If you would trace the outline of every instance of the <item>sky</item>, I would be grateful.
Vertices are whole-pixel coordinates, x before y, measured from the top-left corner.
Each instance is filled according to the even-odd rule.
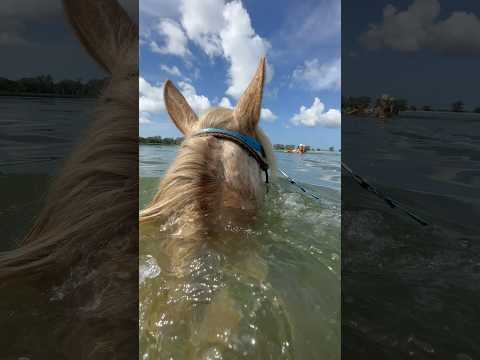
[[[229,0],[140,0],[140,136],[176,137],[181,135],[168,117],[163,101],[163,85],[166,79],[171,79],[184,95],[198,115],[215,106],[233,107],[251,79],[263,54],[267,57],[267,82],[265,86],[260,124],[273,143],[294,144],[302,143],[321,148],[332,146],[339,149],[341,138],[341,118],[340,114],[341,82],[340,0],[306,0],[295,2],[284,0]]]
[[[368,7],[356,0],[342,0],[342,90],[344,95],[365,95],[376,97],[384,93],[405,98],[412,104],[418,106],[428,105],[444,109],[449,108],[451,103],[457,100],[463,100],[466,109],[472,109],[480,106],[480,99],[478,95],[480,48],[480,1],[464,0],[370,0]]]

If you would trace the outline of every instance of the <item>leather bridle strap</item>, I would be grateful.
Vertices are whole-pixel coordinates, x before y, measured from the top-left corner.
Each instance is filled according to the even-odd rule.
[[[268,184],[268,172],[269,166],[266,160],[266,155],[263,146],[254,138],[250,136],[236,131],[219,128],[204,128],[192,135],[192,137],[211,136],[228,140],[234,142],[240,146],[250,154],[258,163],[261,169],[265,172],[266,176],[266,181]]]

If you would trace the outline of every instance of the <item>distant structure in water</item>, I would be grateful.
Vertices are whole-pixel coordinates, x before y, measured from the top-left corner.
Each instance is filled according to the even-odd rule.
[[[354,98],[356,97],[351,97],[345,98],[344,103],[341,104],[347,115],[366,116],[374,116],[383,119],[390,118],[399,114],[401,106],[404,102],[404,100],[398,100],[391,96],[383,93],[372,105],[370,98],[365,96]]]
[[[292,149],[290,148],[286,150],[286,152],[293,153],[300,153],[302,154],[307,152],[308,151],[310,147],[303,144],[299,144],[296,148]]]
[[[381,119],[390,118],[399,113],[399,109],[395,104],[395,98],[391,96],[384,94],[378,99],[377,100],[375,107],[373,110],[375,116]]]

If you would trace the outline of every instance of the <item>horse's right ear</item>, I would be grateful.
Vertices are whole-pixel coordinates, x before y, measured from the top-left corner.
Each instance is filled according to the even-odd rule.
[[[108,73],[112,72],[118,60],[125,61],[124,57],[131,46],[138,46],[138,28],[125,11],[116,0],[63,0],[64,9],[69,20],[76,32],[77,37],[89,53]]]
[[[265,75],[266,60],[264,56],[260,60],[258,67],[255,74],[248,87],[240,98],[234,110],[234,116],[240,126],[249,131],[253,131],[257,126],[260,120],[261,112],[261,108]]]
[[[177,127],[183,134],[188,135],[198,118],[184,97],[173,84],[170,80],[167,80],[164,86],[164,99],[166,108],[168,113],[173,121]]]

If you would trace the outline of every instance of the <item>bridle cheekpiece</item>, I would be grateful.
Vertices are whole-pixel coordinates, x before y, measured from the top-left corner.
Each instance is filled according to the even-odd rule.
[[[192,137],[208,136],[212,136],[223,139],[229,140],[236,143],[249,153],[258,163],[261,169],[265,172],[266,176],[266,183],[268,183],[268,172],[269,166],[266,160],[266,154],[264,149],[261,143],[256,139],[250,136],[236,131],[219,128],[204,128],[193,134]]]

